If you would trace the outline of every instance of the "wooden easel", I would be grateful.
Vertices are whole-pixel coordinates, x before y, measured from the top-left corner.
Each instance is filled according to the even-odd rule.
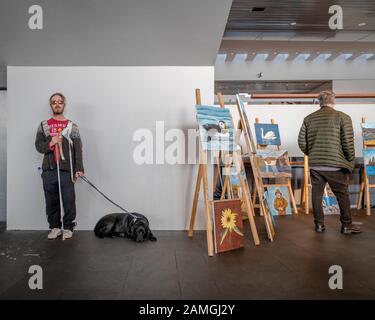
[[[364,165],[362,177],[362,181],[360,186],[360,190],[357,205],[357,209],[361,209],[361,204],[363,197],[363,193],[365,192],[366,212],[366,213],[369,217],[371,214],[371,205],[370,192],[370,188],[375,188],[375,185],[369,183],[369,179],[367,176],[365,168],[365,163]],[[363,149],[366,150],[368,146],[363,139]],[[362,123],[363,123],[367,122],[366,121],[364,117],[362,119]],[[375,148],[373,145],[371,147]]]
[[[267,206],[265,202],[264,191],[264,187],[262,179],[260,175],[260,171],[255,161],[256,147],[255,147],[246,113],[245,112],[242,107],[242,103],[240,95],[237,94],[236,97],[237,107],[240,119],[241,125],[239,125],[242,129],[249,154],[250,165],[252,170],[254,181],[254,185],[259,199],[260,213],[264,220],[269,240],[272,241],[274,240],[275,232],[271,216]]]
[[[304,207],[305,210],[305,214],[309,214],[310,208],[310,192],[312,187],[310,179],[309,167],[308,160],[308,156],[304,155],[304,181],[302,199],[301,203],[301,207]]]
[[[225,194],[227,194],[228,199],[230,199],[234,198],[235,192],[234,194],[233,187],[231,184],[230,179],[228,174],[226,174],[221,195],[221,200],[225,198]],[[221,92],[218,92],[217,94],[220,107],[225,109],[225,105],[223,96]],[[246,183],[246,190],[241,190],[241,192],[246,192],[248,197],[250,198],[250,193],[248,185],[248,183]],[[246,204],[246,200],[242,194],[242,196],[238,198],[241,198],[241,202],[242,204]],[[237,135],[235,139],[236,142],[239,146],[239,143],[240,135]],[[254,210],[254,206],[253,202],[250,202],[252,206],[252,213],[254,217],[255,215]],[[237,133],[241,131],[240,122],[239,122],[237,130]],[[245,174],[245,168],[242,161],[242,165],[241,169]],[[215,177],[215,186],[217,183],[219,174]],[[229,171],[230,167],[229,166],[225,166],[224,170]],[[233,119],[231,116],[232,120],[232,127],[235,128]],[[218,168],[217,172],[220,172],[220,166],[219,164]],[[248,219],[244,217],[243,217],[243,219]],[[247,182],[247,177],[246,180]],[[242,156],[241,159],[242,160]]]
[[[283,187],[283,186],[288,188],[290,200],[292,205],[293,211],[296,214],[298,214],[298,210],[296,204],[296,203],[293,192],[291,182],[291,176],[290,178],[286,178],[286,183],[266,184],[263,186],[266,188],[269,186],[278,186]],[[266,146],[257,144],[257,149],[265,149],[268,147]],[[256,123],[260,123],[259,120],[259,118],[256,118],[255,121]],[[273,119],[271,119],[271,124],[275,124],[275,120]],[[277,145],[277,150],[280,150],[280,145]],[[253,194],[253,202],[255,199],[255,194]]]
[[[204,150],[200,141],[199,166],[192,209],[188,234],[192,238],[194,229],[201,183],[203,182],[203,192],[206,226],[206,233],[208,249],[208,255],[213,257],[213,232],[211,219],[212,205],[212,200],[209,199],[208,190],[207,165],[207,152]],[[255,245],[259,245],[260,243],[253,215],[253,208],[249,199],[244,191],[245,198],[244,198],[248,215],[252,234]],[[241,184],[242,190],[246,190],[247,183],[244,180],[241,174],[242,158],[238,156],[238,151],[234,151],[232,155],[234,164],[237,170]],[[196,89],[195,93],[196,95],[196,104],[201,106],[201,98],[200,89]],[[228,153],[224,153],[223,157],[228,156]]]

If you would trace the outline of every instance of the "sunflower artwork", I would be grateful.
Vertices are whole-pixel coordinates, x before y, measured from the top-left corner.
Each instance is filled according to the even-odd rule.
[[[238,249],[244,246],[243,224],[241,214],[241,203],[240,199],[232,199],[228,200],[222,200],[214,201],[214,225],[215,245],[216,253],[219,253],[228,251]]]

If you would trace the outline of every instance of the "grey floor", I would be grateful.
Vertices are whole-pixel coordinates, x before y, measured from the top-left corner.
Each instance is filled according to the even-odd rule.
[[[375,299],[375,211],[371,217],[366,217],[363,212],[353,211],[355,220],[363,223],[363,234],[352,236],[345,236],[339,233],[339,222],[337,216],[330,216],[326,218],[327,231],[323,234],[316,234],[312,228],[312,216],[301,214],[290,217],[281,217],[277,219],[277,236],[275,242],[271,243],[266,238],[265,231],[261,220],[257,219],[261,242],[261,246],[255,247],[247,231],[246,236],[245,248],[208,258],[206,251],[205,232],[196,232],[193,239],[189,239],[185,232],[156,231],[157,242],[136,243],[126,239],[97,239],[92,232],[76,232],[73,239],[66,241],[47,241],[45,232],[5,231],[3,225],[0,232],[0,299]],[[341,265],[344,273],[344,289],[332,291],[328,287],[328,268],[332,265]],[[43,268],[43,290],[30,290],[28,286],[28,268],[35,263]]]

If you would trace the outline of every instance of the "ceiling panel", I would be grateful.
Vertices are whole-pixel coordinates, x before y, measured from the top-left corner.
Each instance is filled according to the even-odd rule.
[[[258,31],[263,33],[272,32],[295,32],[296,36],[290,40],[297,40],[302,36],[298,33],[319,33],[322,38],[331,38],[335,41],[356,41],[361,38],[361,34],[365,35],[375,30],[375,0],[301,0],[285,0],[281,1],[273,0],[233,0],[226,27],[225,37],[230,33],[236,32],[239,34],[246,31]],[[330,29],[328,25],[328,21],[332,15],[327,12],[331,5],[340,5],[343,9],[344,21],[344,29],[335,31]],[[334,34],[343,32],[351,34],[341,36],[337,39]],[[316,36],[311,36],[309,40],[316,40]],[[359,26],[360,23],[365,23],[365,25]],[[302,37],[307,38],[303,34]]]

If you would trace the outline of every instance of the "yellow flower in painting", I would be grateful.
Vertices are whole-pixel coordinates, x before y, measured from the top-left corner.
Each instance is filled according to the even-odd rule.
[[[223,228],[229,229],[230,232],[235,229],[236,225],[236,217],[238,214],[231,211],[229,208],[222,211],[221,222]]]

